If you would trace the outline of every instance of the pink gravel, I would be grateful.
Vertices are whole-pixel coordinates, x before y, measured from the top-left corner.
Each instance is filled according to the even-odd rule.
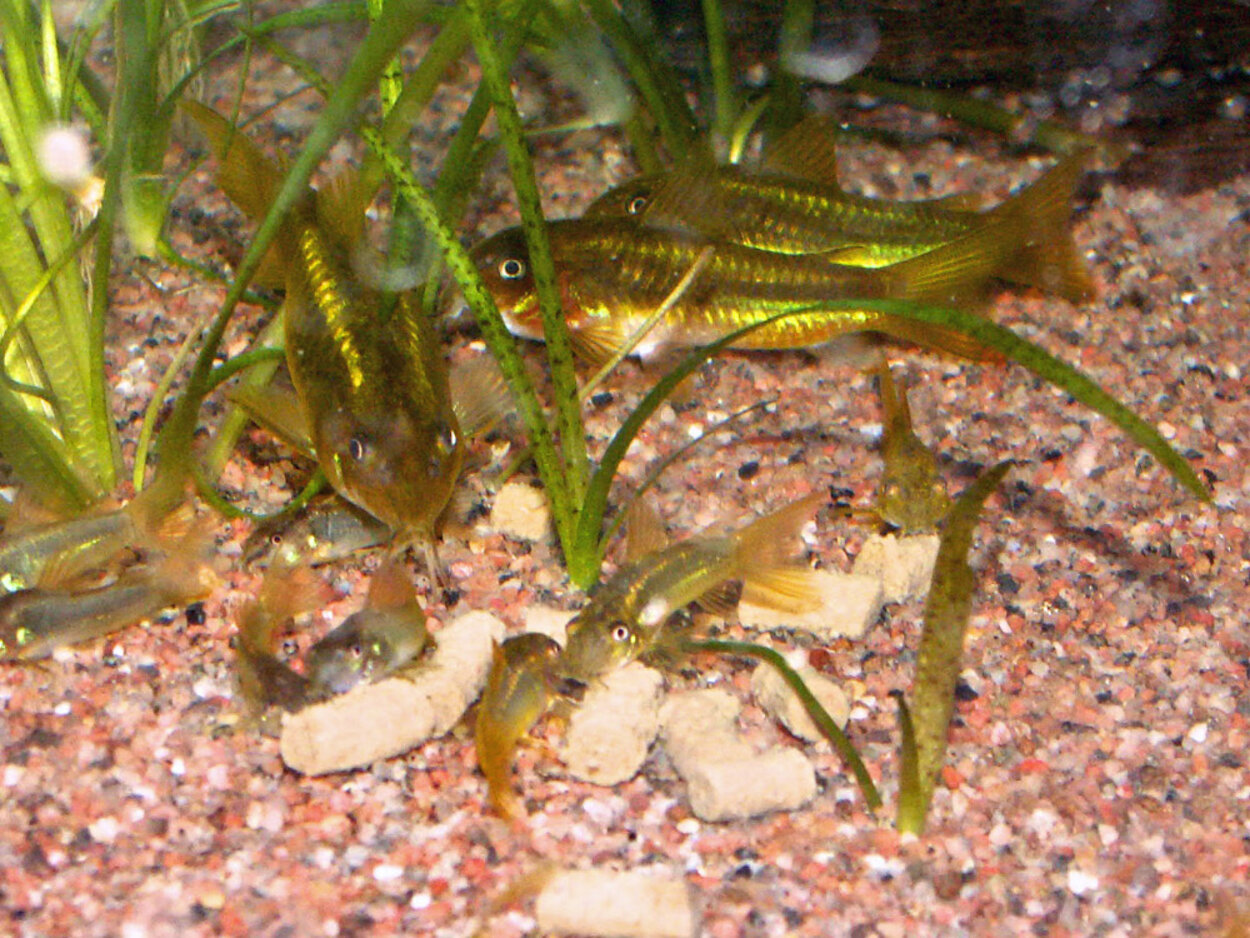
[[[989,505],[972,554],[978,585],[948,763],[925,837],[903,837],[869,814],[835,755],[809,746],[824,791],[802,812],[718,825],[695,821],[672,767],[654,753],[641,776],[612,790],[542,776],[544,754],[524,750],[517,777],[533,817],[517,828],[488,815],[467,727],[368,770],[310,779],[283,769],[275,741],[239,727],[228,645],[234,614],[259,582],[237,562],[245,524],[217,522],[224,585],[194,624],[181,614],[60,655],[45,669],[0,669],[0,932],[23,936],[412,935],[533,935],[530,903],[499,904],[511,882],[543,865],[682,871],[699,901],[706,935],[1171,935],[1241,933],[1250,914],[1249,712],[1241,700],[1250,664],[1250,576],[1246,300],[1250,271],[1250,178],[1182,199],[1106,181],[1076,221],[1076,237],[1100,286],[1100,299],[1080,309],[1026,292],[997,297],[994,317],[1084,370],[1159,428],[1215,483],[1215,505],[1197,504],[1117,430],[1017,367],[978,367],[899,348],[891,356],[908,382],[918,431],[936,447],[955,491],[980,467],[1009,456],[1025,461]],[[856,504],[870,499],[881,469],[874,445],[881,418],[871,379],[824,355],[730,355],[706,368],[693,399],[666,407],[631,452],[622,485],[636,484],[652,463],[720,418],[763,397],[777,402],[667,471],[658,507],[674,533],[763,512],[811,490],[831,487]],[[186,330],[215,309],[223,290],[185,274],[135,263],[118,270],[110,364],[129,459],[143,406]],[[922,607],[892,606],[864,641],[811,650],[814,664],[855,692],[849,731],[892,803],[897,787],[897,733],[890,691],[909,686]],[[528,603],[579,604],[551,544],[518,544],[480,527],[467,540],[443,545],[455,591],[425,596],[436,624],[465,609],[490,609],[516,629]],[[977,188],[996,200],[1041,168],[977,134],[967,150],[939,142],[901,154],[869,144],[846,146],[841,167],[849,185],[904,198]],[[534,143],[553,212],[571,213],[630,170],[620,140],[586,132]],[[226,264],[246,228],[201,169],[184,188],[172,226],[178,247],[212,264]],[[303,468],[259,433],[250,435],[222,484],[231,497],[270,510]],[[599,446],[647,388],[654,372],[628,364],[586,410],[591,437]],[[825,510],[808,549],[812,564],[847,570],[866,533]],[[508,223],[507,186],[494,180],[473,210],[466,240]],[[746,685],[744,665],[700,658],[676,683]],[[334,622],[362,600],[366,557],[321,574],[352,594],[333,605]],[[748,702],[742,723],[753,739],[799,746]],[[306,94],[276,112],[282,127],[302,134],[316,99]],[[262,63],[244,110],[291,77]],[[446,101],[443,126],[422,127],[423,142],[444,143],[458,104]],[[242,313],[230,349],[238,351],[261,317],[255,308]],[[482,444],[488,477],[508,456]],[[933,192],[917,192],[917,172],[927,173]],[[482,476],[467,483],[484,500]]]

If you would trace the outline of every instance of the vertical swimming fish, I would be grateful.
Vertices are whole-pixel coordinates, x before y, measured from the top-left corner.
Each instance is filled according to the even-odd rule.
[[[951,502],[934,454],[918,437],[913,428],[906,390],[897,386],[888,363],[883,362],[878,371],[879,388],[883,407],[883,431],[881,449],[884,468],[875,509],[879,519],[904,534],[930,533],[936,530],[950,509]]]
[[[311,693],[318,698],[344,693],[360,683],[369,683],[394,672],[416,659],[430,642],[424,611],[418,603],[411,581],[400,563],[389,559],[374,572],[364,609],[352,614],[309,649],[306,661]]]
[[[511,637],[493,646],[492,665],[477,713],[475,728],[475,743],[479,765],[488,782],[490,804],[503,818],[514,819],[524,816],[524,808],[512,787],[510,778],[512,758],[519,743],[547,710],[555,695],[554,668],[562,649],[553,639],[539,633],[527,633]]]
[[[275,242],[275,259],[285,273],[286,296],[283,308],[287,362],[320,466],[335,490],[395,530],[402,541],[431,545],[463,463],[463,447],[459,425],[451,404],[447,365],[432,323],[410,292],[389,297],[358,273],[362,257],[364,209],[368,199],[355,178],[343,176],[319,192],[311,192],[291,210]],[[219,162],[218,179],[225,192],[251,217],[263,218],[281,181],[282,172],[216,112],[196,102],[182,102],[207,138]]]

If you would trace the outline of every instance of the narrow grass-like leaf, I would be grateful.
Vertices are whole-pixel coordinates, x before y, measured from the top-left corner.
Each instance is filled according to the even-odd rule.
[[[507,74],[487,22],[486,9],[481,0],[466,0],[472,41],[482,72],[482,81],[490,95],[513,182],[545,336],[565,480],[573,507],[580,504],[588,473],[588,461],[571,344],[563,316],[533,165]]]
[[[1110,143],[1052,120],[1037,120],[1010,111],[991,102],[938,89],[901,84],[859,74],[842,84],[849,91],[858,92],[953,118],[967,124],[996,132],[1019,146],[1035,145],[1057,154],[1065,155],[1086,150],[1094,150],[1113,164],[1118,164],[1128,153],[1122,145]]]
[[[984,500],[995,490],[1013,463],[1009,459],[984,472],[957,500],[945,520],[925,610],[912,693],[911,714],[914,734],[917,793],[910,791],[900,797],[897,827],[903,832],[922,833],[928,809],[944,759],[950,720],[953,713],[965,633],[974,591],[974,575],[966,560]]]
[[[896,815],[896,825],[900,831],[918,833],[922,832],[927,811],[927,802],[922,793],[919,771],[917,747],[913,720],[903,692],[896,689],[890,692],[897,704],[900,732],[899,775],[899,788]]]
[[[1186,460],[1162,437],[1156,428],[1143,420],[1082,373],[1034,344],[989,319],[957,309],[877,300],[856,302],[854,306],[867,310],[879,310],[890,315],[947,327],[968,335],[984,346],[1002,353],[1006,358],[1023,366],[1109,420],[1150,453],[1187,489],[1203,501],[1210,501],[1212,497],[1209,489]]]
[[[595,21],[624,62],[626,70],[659,128],[661,136],[672,158],[711,161],[712,154],[705,137],[699,133],[698,124],[686,101],[685,90],[674,72],[657,53],[658,41],[654,36],[642,36],[610,0],[587,0],[587,7]]]

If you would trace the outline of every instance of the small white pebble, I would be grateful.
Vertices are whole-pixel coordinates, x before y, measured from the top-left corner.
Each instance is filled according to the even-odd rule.
[[[419,892],[414,894],[409,902],[409,907],[415,910],[422,910],[428,908],[432,902],[432,896],[427,892]]]
[[[68,716],[71,712],[71,705],[67,702],[62,701],[54,706],[53,713],[58,716]]]
[[[685,836],[692,836],[698,834],[701,828],[700,822],[694,818],[687,818],[678,822],[676,829]]]
[[[394,864],[380,864],[374,868],[372,876],[377,882],[393,882],[401,878],[404,874],[404,867]]]
[[[1201,744],[1205,742],[1208,736],[1209,730],[1209,723],[1203,722],[1192,726],[1187,733],[1187,738],[1191,741],[1197,744]]]
[[[186,773],[186,766],[185,761],[180,757],[173,759],[169,769],[170,773],[176,777],[183,777]]]
[[[1113,826],[1106,824],[1100,824],[1098,827],[1098,832],[1101,843],[1105,847],[1109,847],[1118,841],[1119,837],[1119,833]]]
[[[1076,869],[1068,870],[1067,879],[1067,884],[1070,891],[1078,897],[1082,897],[1089,893],[1096,891],[1099,887],[1099,880],[1097,876]]]
[[[105,844],[112,844],[120,830],[117,819],[107,816],[98,819],[88,826],[88,831],[94,841]]]
[[[26,771],[23,766],[13,765],[5,765],[3,772],[3,785],[10,788],[15,787],[19,784]]]

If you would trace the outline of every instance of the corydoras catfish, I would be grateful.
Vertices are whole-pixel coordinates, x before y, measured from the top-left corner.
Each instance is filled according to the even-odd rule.
[[[562,305],[575,347],[587,358],[602,359],[614,352],[665,302],[669,306],[635,352],[645,358],[665,348],[707,344],[741,328],[787,312],[794,314],[756,329],[733,343],[735,348],[777,349],[813,346],[851,332],[875,332],[973,357],[985,357],[985,347],[957,332],[854,305],[854,300],[894,300],[977,309],[992,281],[1020,264],[1035,250],[1039,234],[1064,228],[1071,187],[1081,168],[1074,161],[983,216],[981,224],[937,248],[885,267],[871,268],[834,262],[820,254],[786,255],[710,238],[686,227],[658,227],[625,219],[589,218],[550,222],[548,230]],[[543,337],[525,241],[518,229],[506,229],[474,247],[473,258],[506,323],[515,334],[531,338]],[[710,249],[710,254],[684,293],[674,289]],[[823,308],[833,302],[850,306],[839,311]]]
[[[790,541],[828,495],[816,492],[730,533],[703,533],[648,552],[628,563],[592,590],[587,603],[569,624],[567,644],[557,668],[561,677],[585,684],[657,647],[669,617],[694,601],[706,598],[734,580],[752,588],[755,601],[807,609],[814,599],[806,578],[811,574],[807,568],[784,562]]]
[[[447,364],[432,322],[411,292],[388,296],[363,276],[364,210],[369,197],[355,176],[343,174],[319,192],[309,192],[287,215],[270,257],[284,272],[286,295],[283,308],[287,363],[318,461],[334,489],[395,530],[402,541],[431,545],[464,460],[460,428],[451,404]],[[230,198],[255,219],[265,216],[282,179],[282,171],[219,114],[196,102],[183,102],[219,158],[218,180]]]

